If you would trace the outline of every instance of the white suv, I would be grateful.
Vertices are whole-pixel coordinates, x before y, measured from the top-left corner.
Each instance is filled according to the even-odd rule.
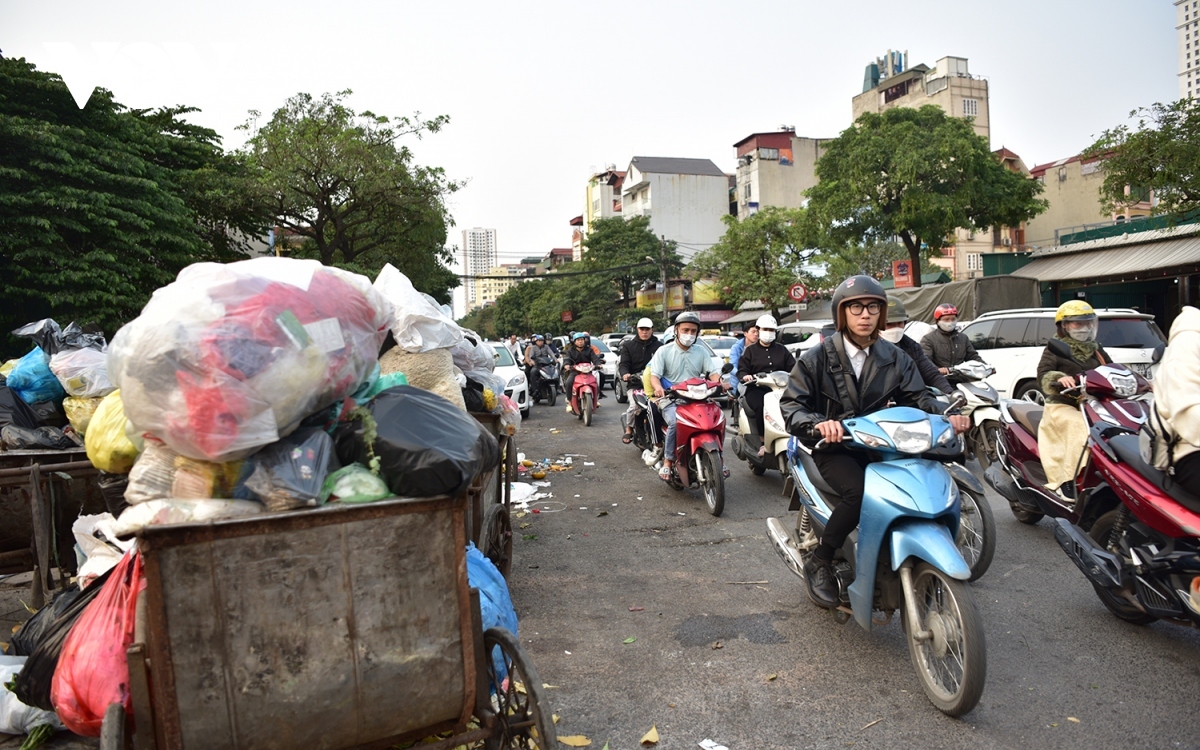
[[[1005,398],[1021,398],[1041,403],[1043,398],[1037,378],[1037,367],[1046,344],[1055,334],[1055,308],[1027,308],[986,313],[961,327],[983,360],[996,368],[996,373],[986,380]],[[1115,361],[1123,364],[1151,380],[1166,344],[1166,338],[1154,322],[1154,316],[1130,309],[1096,309],[1099,325],[1098,340]]]

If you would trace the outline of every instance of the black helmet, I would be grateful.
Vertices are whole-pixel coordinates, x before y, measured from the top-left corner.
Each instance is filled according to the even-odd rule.
[[[907,322],[909,318],[903,303],[898,297],[888,297],[887,308],[887,322],[894,323]]]
[[[878,281],[866,275],[856,275],[848,278],[837,287],[832,296],[832,307],[835,313],[836,327],[839,332],[846,329],[846,323],[843,307],[844,303],[853,300],[871,299],[881,301],[885,306],[879,318],[876,331],[881,331],[886,328],[888,299],[885,291]]]
[[[681,313],[675,318],[674,325],[677,326],[682,323],[692,323],[700,327],[701,323],[700,319],[697,313],[690,311],[686,311]]]

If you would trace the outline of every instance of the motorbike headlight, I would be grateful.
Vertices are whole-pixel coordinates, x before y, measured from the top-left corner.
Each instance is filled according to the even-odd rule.
[[[928,419],[923,421],[902,423],[896,422],[879,422],[877,426],[888,435],[898,451],[913,454],[923,453],[931,449],[933,442],[932,430]]]
[[[507,387],[512,388],[525,383],[525,376],[522,374],[517,374],[508,381]]]
[[[687,387],[687,394],[690,399],[697,400],[706,398],[710,389],[708,386],[702,385],[691,385]]]
[[[891,447],[886,441],[876,436],[860,431],[856,431],[852,433],[854,438],[861,443],[870,448],[881,449],[886,449]]]

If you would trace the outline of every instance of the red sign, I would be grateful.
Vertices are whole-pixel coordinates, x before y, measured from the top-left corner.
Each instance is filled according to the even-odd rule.
[[[573,322],[573,313],[570,311],[563,311],[561,314],[561,322]]]
[[[806,301],[808,297],[808,291],[804,284],[798,282],[790,287],[788,294],[790,299],[797,303],[802,303]]]
[[[907,260],[897,260],[893,262],[893,273],[894,287],[898,288],[913,287],[913,278],[911,272],[911,262]]]

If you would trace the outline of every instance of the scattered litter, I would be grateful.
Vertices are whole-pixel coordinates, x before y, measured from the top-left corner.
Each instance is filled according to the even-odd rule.
[[[1074,723],[1080,723],[1080,721],[1078,718],[1069,716],[1067,721]]]
[[[571,655],[573,653],[568,650],[567,650],[563,652],[567,655]]]
[[[706,750],[729,750],[729,748],[710,739],[704,739],[698,743],[698,746]]]
[[[535,487],[550,487],[551,483],[548,481],[536,481],[531,484]]]
[[[574,496],[575,498],[579,498],[580,496],[579,494],[575,494]]]
[[[712,650],[719,650],[724,648],[724,644],[720,641],[717,641],[712,644]]]
[[[584,462],[584,466],[595,466],[595,463],[593,462]]]
[[[863,726],[859,731],[862,731],[882,722],[885,719],[881,718],[871,722]]]
[[[772,673],[767,676],[767,681],[772,681],[777,680],[778,676],[776,673]]]
[[[637,641],[637,637],[629,637],[623,640],[623,644],[631,644]]]
[[[567,465],[571,465],[573,463],[573,459],[570,457],[565,457],[563,463]]]
[[[645,609],[644,607],[636,606],[632,607],[629,607],[629,611],[634,612],[640,611],[644,611]]]
[[[660,740],[656,727],[656,725],[652,725],[652,728],[644,735],[640,741],[640,744],[644,746],[648,745],[657,744]]]
[[[543,683],[542,688],[545,689],[559,689],[560,686]]]
[[[528,528],[532,526],[532,524],[528,522],[524,522],[519,525],[519,529],[523,529]]]
[[[735,581],[725,582],[729,585],[755,585],[768,584],[770,581],[763,580],[761,581]]]
[[[585,506],[578,508],[581,510],[587,510],[587,507]]]
[[[642,496],[638,496],[637,499],[637,500],[641,501],[643,498]]]
[[[616,507],[619,505],[616,503],[612,503],[612,507]]]
[[[526,464],[526,455],[522,452],[518,452],[517,457],[517,462],[522,464],[528,466],[532,465],[532,461]]]
[[[677,515],[682,516],[686,516],[686,513],[684,512],[677,512]]]
[[[600,511],[597,515],[597,517],[609,516],[608,511]]]

